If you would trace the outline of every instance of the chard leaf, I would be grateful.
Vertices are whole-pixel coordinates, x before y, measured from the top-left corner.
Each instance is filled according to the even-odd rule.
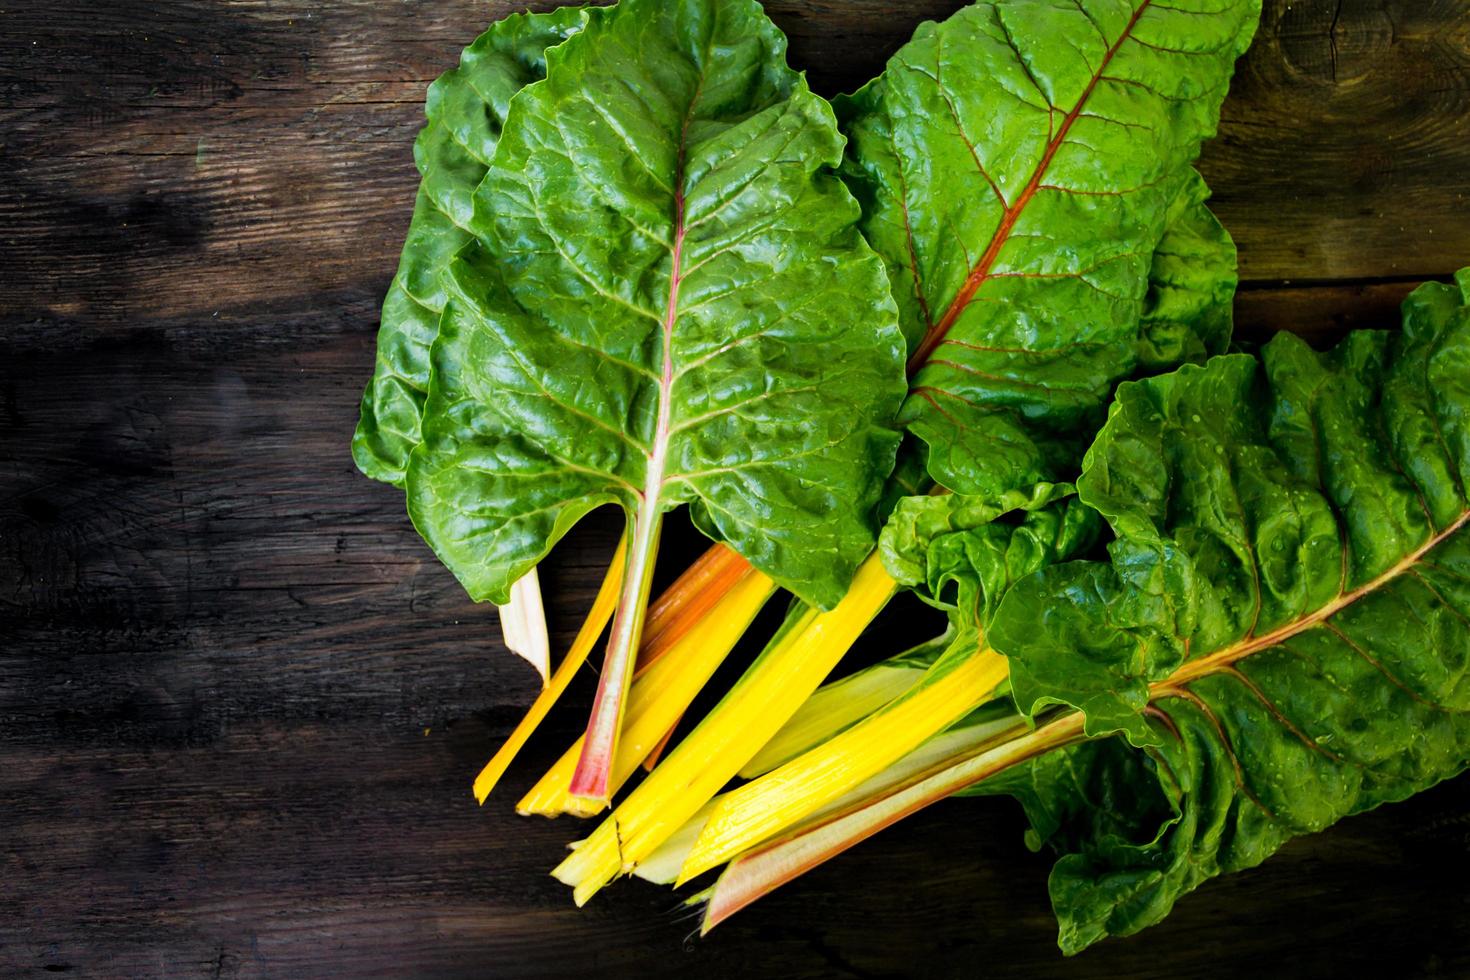
[[[894,502],[879,510],[890,514],[879,540],[885,566],[899,584],[915,589],[923,600],[956,614],[963,624],[987,624],[1009,585],[1039,568],[1077,556],[1094,543],[1100,521],[1096,512],[1075,500],[1072,484],[1043,482],[993,495],[922,494],[925,445],[917,441],[905,443],[887,489]],[[1138,344],[1141,371],[1161,371],[1223,352],[1233,331],[1232,304],[1238,278],[1234,243],[1205,204],[1210,192],[1202,177],[1192,170],[1171,203],[1164,235],[1153,255]],[[1018,533],[992,523],[1011,510],[1026,515]]]
[[[830,109],[785,62],[785,39],[753,0],[626,0],[547,55],[547,78],[515,97],[488,173],[476,193],[472,228],[481,240],[464,248],[447,273],[449,295],[432,355],[434,382],[408,478],[409,509],[421,533],[474,597],[498,601],[583,513],[605,502],[623,506],[630,522],[627,573],[583,760],[608,752],[638,635],[663,513],[697,501],[703,521],[760,570],[807,601],[833,606],[873,544],[875,507],[899,440],[889,424],[904,393],[901,338],[881,261],[860,237],[857,204],[835,176],[843,142]]]
[[[1057,565],[1013,586],[992,622],[991,642],[1010,657],[1016,703],[1032,715],[1052,702],[1083,709],[1086,735],[1112,738],[1055,752],[978,788],[1019,795],[1033,820],[1035,840],[1049,840],[1065,852],[1050,880],[1064,948],[1071,953],[1106,935],[1130,934],[1164,917],[1176,899],[1210,877],[1257,864],[1293,836],[1322,829],[1344,816],[1411,795],[1470,766],[1470,269],[1454,285],[1426,284],[1405,303],[1403,333],[1359,332],[1321,355],[1287,334],[1265,347],[1263,367],[1248,356],[1230,356],[1120,388],[1107,424],[1087,456],[1078,496],[1101,513],[1115,532],[1110,562]]]
[[[1078,554],[1095,540],[1099,522],[1095,511],[1078,504],[1071,484],[1043,484],[990,497],[947,494],[906,498],[900,502],[880,536],[880,548],[886,569],[899,584],[914,589],[921,599],[951,613],[952,628],[986,628],[1009,586],[1035,571]],[[1001,519],[1010,514],[1019,515],[1019,521]]]
[[[493,167],[478,191],[475,227],[487,243],[470,246],[451,270],[443,339],[435,355],[443,392],[413,488],[421,528],[476,598],[498,597],[563,531],[556,518],[613,500],[634,511],[660,511],[697,499],[731,545],[792,591],[825,606],[836,601],[873,539],[871,512],[897,443],[885,424],[901,394],[900,343],[880,264],[855,230],[856,205],[831,173],[842,146],[828,107],[784,61],[785,40],[753,2],[650,3],[633,0],[549,55],[553,77],[517,98]],[[481,418],[497,431],[487,439],[473,429]]]
[[[409,453],[421,440],[421,420],[429,383],[429,354],[446,297],[440,276],[454,256],[473,237],[467,229],[473,213],[473,196],[494,152],[512,95],[545,75],[544,49],[560,43],[601,13],[583,8],[565,7],[545,14],[514,14],[495,23],[463,52],[459,66],[440,76],[429,88],[426,110],[427,122],[415,143],[414,156],[422,178],[399,265],[382,309],[374,374],[364,394],[352,451],[358,466],[369,477],[398,485],[403,483]]]
[[[1165,232],[1152,257],[1137,346],[1139,372],[1156,374],[1186,363],[1199,362],[1226,351],[1233,332],[1233,302],[1238,280],[1236,247],[1226,229],[1205,204],[1211,192],[1202,177],[1191,168],[1170,205]]]
[[[1175,204],[1203,187],[1189,168],[1202,140],[1212,135],[1235,60],[1247,47],[1259,17],[1260,0],[987,0],[962,10],[941,24],[924,24],[878,78],[838,105],[850,142],[843,174],[864,206],[863,231],[885,260],[910,353],[911,390],[900,420],[930,447],[929,474],[950,490],[981,495],[1063,476],[1076,457],[1076,432],[1093,430],[1114,383],[1145,363],[1187,348],[1189,339],[1168,327],[1176,311],[1162,301],[1145,331],[1158,339],[1139,348],[1139,325],[1151,263]],[[1218,345],[1218,332],[1210,332],[1189,357]],[[1213,230],[1201,224],[1195,231],[1201,248]]]

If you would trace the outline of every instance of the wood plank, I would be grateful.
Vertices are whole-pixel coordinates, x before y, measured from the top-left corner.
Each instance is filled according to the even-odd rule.
[[[636,881],[620,883],[581,911],[570,907],[564,888],[544,874],[579,828],[563,821],[519,820],[502,807],[475,808],[462,775],[477,758],[486,730],[472,721],[408,732],[366,717],[356,722],[280,725],[243,720],[207,744],[188,747],[101,745],[89,748],[8,750],[0,778],[6,804],[5,890],[0,895],[0,971],[16,976],[46,970],[89,976],[225,977],[438,976],[565,977],[584,969],[610,976],[849,977],[910,975],[916,961],[937,976],[962,976],[987,967],[1012,978],[1338,976],[1463,976],[1470,968],[1464,929],[1470,906],[1462,887],[1470,862],[1463,844],[1470,787],[1463,779],[1290,845],[1262,868],[1214,882],[1141,938],[1106,943],[1073,960],[1058,956],[1045,889],[1047,859],[1022,848],[1019,809],[1004,800],[949,800],[736,917],[704,940],[689,940],[696,924],[678,912],[668,892]],[[538,743],[531,758],[545,765],[551,746]],[[517,773],[510,789],[528,786],[527,773]]]
[[[1470,190],[1470,20],[1464,0],[1386,0],[1379,2],[1312,0],[1297,3],[1267,2],[1256,44],[1242,61],[1223,111],[1219,138],[1206,146],[1200,168],[1215,191],[1214,206],[1239,243],[1242,275],[1246,280],[1430,278],[1470,263],[1470,222],[1463,221]]]
[[[1420,281],[1328,282],[1295,284],[1245,283],[1237,293],[1235,304],[1235,338],[1244,343],[1263,343],[1278,331],[1289,331],[1303,336],[1319,347],[1333,343],[1348,331],[1356,329],[1394,330],[1400,327],[1400,304]]]
[[[11,288],[0,295],[0,322],[59,324],[85,320],[90,330],[145,329],[162,318],[215,312],[226,301],[308,309],[338,321],[315,297],[375,294],[392,273],[416,183],[409,146],[420,121],[423,88],[492,17],[516,6],[507,2],[417,5],[202,2],[90,4],[84,0],[59,0],[9,8],[0,42],[3,151],[10,193],[0,196],[0,260]],[[1202,167],[1216,190],[1216,205],[1240,244],[1244,277],[1250,281],[1443,276],[1470,259],[1470,223],[1461,220],[1470,183],[1470,124],[1462,110],[1470,80],[1465,0],[1342,4],[1272,0],[1257,45],[1242,63],[1218,139],[1207,147]],[[930,0],[893,16],[891,4],[785,0],[770,7],[793,36],[792,59],[828,94],[859,84],[924,16],[941,16],[959,4]]]

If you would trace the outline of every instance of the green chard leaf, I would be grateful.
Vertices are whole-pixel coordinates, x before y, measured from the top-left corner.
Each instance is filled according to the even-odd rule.
[[[1100,522],[1095,511],[1078,504],[1072,485],[1043,483],[991,497],[948,494],[908,497],[900,502],[880,536],[880,548],[886,570],[901,585],[914,589],[921,598],[951,614],[951,628],[986,627],[1010,586],[1033,572],[1081,553],[1096,540]]]
[[[1137,346],[1139,373],[1157,373],[1170,370],[1184,363],[1196,363],[1227,351],[1233,332],[1233,304],[1238,278],[1236,246],[1225,228],[1205,204],[1211,192],[1202,177],[1191,169],[1170,205],[1165,232],[1152,257]]]
[[[353,445],[354,461],[367,476],[397,485],[403,484],[409,453],[421,440],[421,420],[429,383],[429,354],[446,296],[440,277],[454,256],[473,236],[468,229],[473,213],[473,196],[494,153],[511,97],[526,85],[545,77],[545,49],[560,43],[601,14],[597,9],[566,7],[544,14],[514,14],[495,23],[463,52],[459,66],[445,73],[429,87],[425,124],[414,146],[415,161],[422,177],[398,270],[383,305],[374,374],[365,392]]]
[[[927,602],[958,615],[963,624],[987,624],[1009,585],[1041,567],[1080,555],[1096,541],[1100,520],[1096,512],[1077,501],[1072,484],[1042,482],[996,494],[922,494],[927,455],[923,441],[905,442],[887,489],[892,501],[879,510],[889,516],[879,540],[885,566],[899,584],[913,589]],[[1162,370],[1224,352],[1232,332],[1232,306],[1237,277],[1235,247],[1228,234],[1205,205],[1209,192],[1202,178],[1192,170],[1170,208],[1165,234],[1153,256],[1139,342],[1141,371]],[[1023,515],[1020,529],[995,522],[1009,512]]]
[[[850,141],[843,173],[863,207],[863,231],[885,260],[909,350],[910,389],[900,420],[929,446],[929,472],[938,483],[957,492],[987,494],[1069,475],[1079,450],[1077,433],[1094,431],[1112,387],[1139,366],[1202,355],[1222,345],[1219,292],[1234,286],[1204,281],[1214,267],[1188,273],[1177,260],[1198,250],[1233,266],[1233,250],[1202,206],[1203,184],[1188,165],[1211,134],[1236,60],[1249,44],[1259,17],[1260,0],[989,0],[965,8],[941,24],[925,24],[873,82],[837,105]],[[1214,308],[1210,328],[1193,335],[1180,325]],[[1178,235],[1155,256],[1172,218]],[[1149,295],[1150,271],[1166,286]]]
[[[515,98],[489,170],[476,194],[472,242],[451,266],[421,445],[409,463],[409,510],[422,534],[475,598],[503,602],[507,590],[584,513],[606,502],[623,506],[630,522],[627,574],[584,757],[607,750],[638,634],[663,513],[680,504],[697,503],[703,521],[754,565],[803,599],[828,607],[840,599],[855,567],[874,545],[874,512],[899,439],[889,424],[903,395],[903,344],[882,263],[860,236],[857,205],[835,175],[843,144],[830,108],[785,62],[785,39],[752,0],[626,0],[548,55],[548,77]]]
[[[1073,953],[1101,937],[1133,933],[1165,916],[1176,899],[1215,875],[1256,865],[1290,839],[1387,801],[1402,799],[1470,766],[1470,284],[1470,269],[1454,285],[1426,284],[1405,301],[1403,333],[1358,332],[1327,353],[1315,353],[1296,337],[1280,335],[1264,348],[1264,364],[1239,354],[1121,387],[1106,425],[1087,456],[1077,493],[1112,526],[1111,562],[1056,565],[1013,586],[992,622],[991,643],[1010,658],[1015,701],[1033,716],[1053,702],[1083,710],[1086,736],[1109,737],[1054,751],[975,788],[1019,795],[1033,820],[1034,842],[1051,841],[1065,853],[1050,878],[1064,949]]]

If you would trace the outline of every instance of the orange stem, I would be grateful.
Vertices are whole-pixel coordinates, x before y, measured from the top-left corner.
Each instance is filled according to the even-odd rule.
[[[662,753],[666,750],[678,726],[682,722],[683,714],[680,716],[664,735],[660,741],[656,744],[642,763],[643,767],[646,771],[652,772],[661,757]]]
[[[639,669],[643,668],[677,640],[677,636],[664,638],[663,634],[674,628],[684,633],[709,610],[751,567],[741,556],[724,544],[715,544],[697,559],[649,607],[639,657]],[[718,594],[710,594],[713,588]]]

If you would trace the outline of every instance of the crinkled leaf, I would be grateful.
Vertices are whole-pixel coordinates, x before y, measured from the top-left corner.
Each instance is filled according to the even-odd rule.
[[[434,354],[435,389],[408,485],[416,525],[475,597],[497,599],[584,511],[606,501],[649,516],[696,499],[721,536],[759,568],[801,596],[830,606],[873,541],[873,511],[898,441],[888,424],[902,395],[902,342],[882,266],[856,230],[857,205],[833,174],[843,144],[829,108],[784,61],[785,40],[753,2],[626,2],[548,55],[548,79],[516,97],[490,170],[477,193],[474,226],[486,244],[468,248],[450,269],[451,294]]]
[[[403,482],[409,453],[421,440],[421,418],[429,381],[429,354],[446,296],[440,278],[449,261],[472,237],[467,228],[473,212],[473,194],[488,168],[512,95],[545,75],[544,49],[563,41],[601,13],[567,6],[547,14],[514,14],[495,23],[463,52],[459,66],[445,73],[430,86],[426,108],[427,122],[414,145],[415,160],[422,177],[399,266],[384,302],[373,377],[364,394],[352,451],[359,468],[372,478],[396,484]]]
[[[1107,424],[1087,456],[1078,496],[1101,512],[1116,533],[1109,562],[1055,566],[1014,586],[992,622],[991,642],[1010,657],[1016,702],[1028,712],[1055,701],[1085,710],[1088,734],[1120,733],[1100,744],[1064,749],[988,786],[1023,796],[1039,834],[1068,852],[1053,873],[1051,890],[1069,952],[1107,935],[1128,934],[1160,919],[1180,896],[1211,876],[1255,865],[1293,835],[1316,831],[1351,813],[1412,795],[1470,763],[1470,311],[1470,269],[1456,287],[1430,283],[1406,301],[1403,333],[1359,332],[1321,355],[1287,334],[1270,342],[1262,364],[1235,355],[1121,388]]]
[[[985,627],[1010,585],[1043,567],[1076,555],[1094,541],[1099,523],[1095,511],[1077,504],[1071,484],[1041,484],[991,497],[946,494],[905,498],[899,503],[879,538],[885,568],[899,584],[915,589],[922,599],[950,612],[954,627]],[[1001,521],[1008,515],[1019,515],[1019,521]]]
[[[1078,555],[1096,539],[1097,514],[1086,506],[1065,506],[1028,518],[1026,531],[1013,542],[1001,528],[989,527],[997,513],[1010,509],[1035,510],[1072,495],[1070,484],[1038,484],[994,497],[966,495],[919,496],[926,481],[927,449],[922,441],[912,440],[900,447],[899,461],[885,491],[888,501],[879,512],[891,515],[880,539],[886,566],[901,584],[919,589],[921,597],[951,611],[979,611],[988,620],[1004,591],[1003,586],[1044,565]],[[1140,371],[1160,371],[1223,352],[1231,337],[1233,296],[1238,279],[1234,242],[1205,204],[1210,193],[1202,178],[1192,170],[1170,207],[1165,233],[1153,255],[1138,344]],[[993,578],[1000,555],[1009,555],[1010,577]],[[937,599],[950,582],[961,591],[956,601]],[[1020,545],[1035,546],[1025,553],[1036,561],[1020,558]],[[990,575],[990,588],[974,591]]]
[[[1169,209],[1165,232],[1152,257],[1138,340],[1138,370],[1153,374],[1226,352],[1233,330],[1233,302],[1238,279],[1236,248],[1229,233],[1206,205],[1210,192],[1203,178],[1191,169]]]
[[[1140,354],[1138,336],[1151,260],[1181,189],[1196,180],[1188,165],[1213,130],[1236,58],[1247,47],[1259,17],[1260,0],[991,0],[969,6],[941,24],[924,24],[875,81],[838,105],[851,139],[844,172],[864,207],[864,232],[885,260],[910,350],[911,389],[901,420],[930,446],[929,473],[949,489],[982,495],[1065,474],[1075,457],[1077,432],[1091,430],[1115,381],[1132,373]],[[1173,315],[1166,306],[1154,312],[1165,321]]]

